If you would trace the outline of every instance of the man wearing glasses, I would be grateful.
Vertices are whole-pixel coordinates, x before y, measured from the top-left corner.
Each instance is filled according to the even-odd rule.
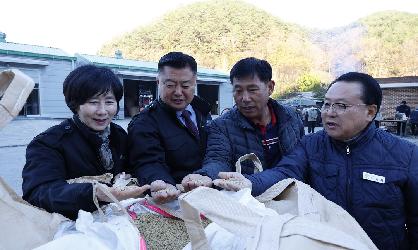
[[[151,194],[157,202],[164,203],[175,199],[181,192],[175,188],[175,183],[180,183],[184,176],[193,172],[201,167],[206,145],[206,134],[205,129],[211,106],[205,101],[194,95],[196,84],[197,64],[194,58],[180,52],[170,52],[159,59],[157,82],[159,90],[159,99],[155,101],[133,118],[128,127],[128,137],[129,163],[134,173],[141,185],[150,184]]]
[[[350,72],[339,77],[331,83],[326,94],[322,111],[324,130],[304,137],[292,153],[284,157],[276,167],[256,174],[244,176],[234,173],[223,174],[224,179],[220,186],[232,190],[237,190],[245,186],[252,187],[252,195],[258,195],[277,182],[286,178],[295,178],[308,184],[326,198],[341,206],[346,210],[357,220],[379,249],[418,249],[418,147],[412,144],[375,127],[373,120],[380,108],[382,100],[382,92],[377,81],[369,75],[355,72]],[[242,184],[234,187],[232,183]]]

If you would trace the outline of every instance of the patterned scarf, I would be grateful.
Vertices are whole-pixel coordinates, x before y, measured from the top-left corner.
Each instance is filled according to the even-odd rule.
[[[83,136],[87,138],[88,142],[93,145],[99,156],[100,162],[103,167],[107,170],[111,170],[114,166],[114,164],[112,156],[112,152],[110,148],[110,126],[106,127],[104,131],[97,132],[92,130],[79,119],[78,115],[74,115],[73,120],[76,125],[79,129]]]
[[[110,128],[109,126],[102,132],[96,132],[96,133],[102,141],[99,151],[100,160],[103,166],[106,170],[109,170],[113,168],[114,164],[112,157],[112,153],[109,145],[110,139],[109,141],[110,132]]]

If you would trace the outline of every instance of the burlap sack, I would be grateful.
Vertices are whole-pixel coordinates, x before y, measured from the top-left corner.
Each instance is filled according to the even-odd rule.
[[[61,222],[68,220],[60,214],[52,213],[52,214],[31,205],[23,200],[0,178],[0,250],[13,249],[32,249],[48,242],[52,240]]]
[[[8,122],[18,115],[25,103],[34,86],[34,81],[29,77],[17,69],[10,69],[12,70],[7,70],[0,73],[0,129],[4,127]]]
[[[97,209],[97,213],[99,214],[102,221],[106,221],[106,217],[103,211],[106,206],[110,206],[115,213],[117,209],[119,213],[125,215],[132,222],[131,218],[127,211],[121,204],[115,196],[109,191],[108,186],[102,183],[111,184],[113,176],[113,174],[109,173],[104,174],[95,176],[84,176],[72,179],[65,180],[68,184],[79,183],[89,183],[93,185],[93,190],[92,199]],[[99,189],[112,201],[115,206],[111,206],[113,204],[105,205],[102,207],[100,206],[97,195],[97,191]]]
[[[267,207],[275,210],[278,214],[277,216],[261,215],[214,189],[201,187],[181,196],[179,199],[184,218],[193,249],[203,250],[210,249],[210,239],[207,239],[200,221],[199,213],[203,213],[209,219],[236,236],[248,239],[246,249],[306,249],[310,250],[329,249],[377,249],[371,240],[357,222],[342,208],[328,200],[304,183],[291,179],[287,179],[277,183],[256,199],[265,203]]]
[[[181,196],[180,201],[181,208],[193,249],[209,249],[210,239],[207,239],[200,221],[199,213],[204,213],[207,218],[216,223],[228,231],[240,237],[253,239],[246,249],[378,249],[354,218],[338,205],[328,200],[309,186],[294,179],[285,179],[273,186],[255,199],[277,212],[279,216],[261,216],[255,213],[245,206],[215,190],[201,187]],[[236,171],[241,173],[241,162],[251,160],[255,167],[255,172],[263,171],[262,164],[255,154],[251,153],[241,156],[236,163]]]
[[[52,214],[31,205],[19,197],[0,177],[0,250],[7,249],[32,249],[46,243],[52,239],[58,228],[59,224],[67,219],[61,215],[57,214]],[[17,116],[26,101],[34,86],[33,80],[17,69],[0,72],[0,129],[4,127],[10,120]]]
[[[329,201],[309,186],[301,182],[290,179],[286,179],[276,184],[271,187],[262,194],[255,198],[265,204],[267,208],[272,208],[280,214],[291,214],[303,217],[317,222],[324,223],[336,229],[360,239],[368,245],[370,250],[375,247],[373,243],[361,227],[351,216],[351,215],[335,203]],[[261,172],[263,169],[261,162],[254,153],[251,153],[241,156],[236,163],[236,171],[241,173],[241,162],[247,160],[251,160],[255,166],[255,172]]]

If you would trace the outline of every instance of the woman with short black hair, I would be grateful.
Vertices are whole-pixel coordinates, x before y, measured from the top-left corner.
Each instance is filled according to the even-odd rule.
[[[34,138],[27,148],[25,165],[22,173],[23,181],[22,187],[23,191],[23,198],[32,204],[51,212],[58,212],[72,219],[76,218],[80,209],[93,212],[96,208],[93,201],[93,195],[96,194],[99,201],[108,202],[108,198],[99,189],[93,190],[91,183],[75,183],[69,184],[66,180],[87,176],[95,176],[109,173],[115,176],[126,170],[126,132],[119,126],[113,123],[112,120],[119,110],[119,103],[123,94],[123,87],[116,75],[108,68],[91,65],[84,65],[73,70],[66,78],[63,85],[63,91],[67,105],[74,114],[72,118],[64,120],[61,124],[52,127]],[[119,200],[140,196],[149,186],[144,186],[123,190],[110,187],[109,191]]]

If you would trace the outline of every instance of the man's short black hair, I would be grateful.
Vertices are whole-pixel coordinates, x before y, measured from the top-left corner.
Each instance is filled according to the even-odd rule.
[[[404,100],[401,102],[401,104],[406,105],[407,102]]]
[[[378,82],[371,76],[367,74],[358,72],[350,72],[340,76],[331,83],[328,89],[336,82],[340,81],[351,82],[356,82],[360,83],[363,89],[363,94],[361,98],[364,104],[371,105],[377,105],[377,112],[379,112],[382,100],[382,91]]]
[[[158,63],[158,71],[161,72],[164,67],[167,66],[178,69],[182,69],[186,67],[190,67],[190,68],[195,75],[197,72],[197,64],[195,60],[192,56],[185,54],[181,52],[170,52],[161,57]]]
[[[63,93],[65,97],[66,104],[74,114],[76,114],[80,105],[82,105],[87,102],[87,100],[97,95],[104,94],[112,91],[118,104],[118,111],[119,109],[119,102],[123,95],[123,86],[118,78],[110,68],[97,66],[90,64],[79,67],[73,70],[65,79],[63,85]]]
[[[230,72],[230,80],[232,85],[234,79],[243,79],[249,77],[254,78],[255,74],[263,82],[267,83],[267,82],[271,81],[272,77],[272,68],[270,64],[265,60],[258,59],[253,57],[249,57],[240,60],[233,66]]]

